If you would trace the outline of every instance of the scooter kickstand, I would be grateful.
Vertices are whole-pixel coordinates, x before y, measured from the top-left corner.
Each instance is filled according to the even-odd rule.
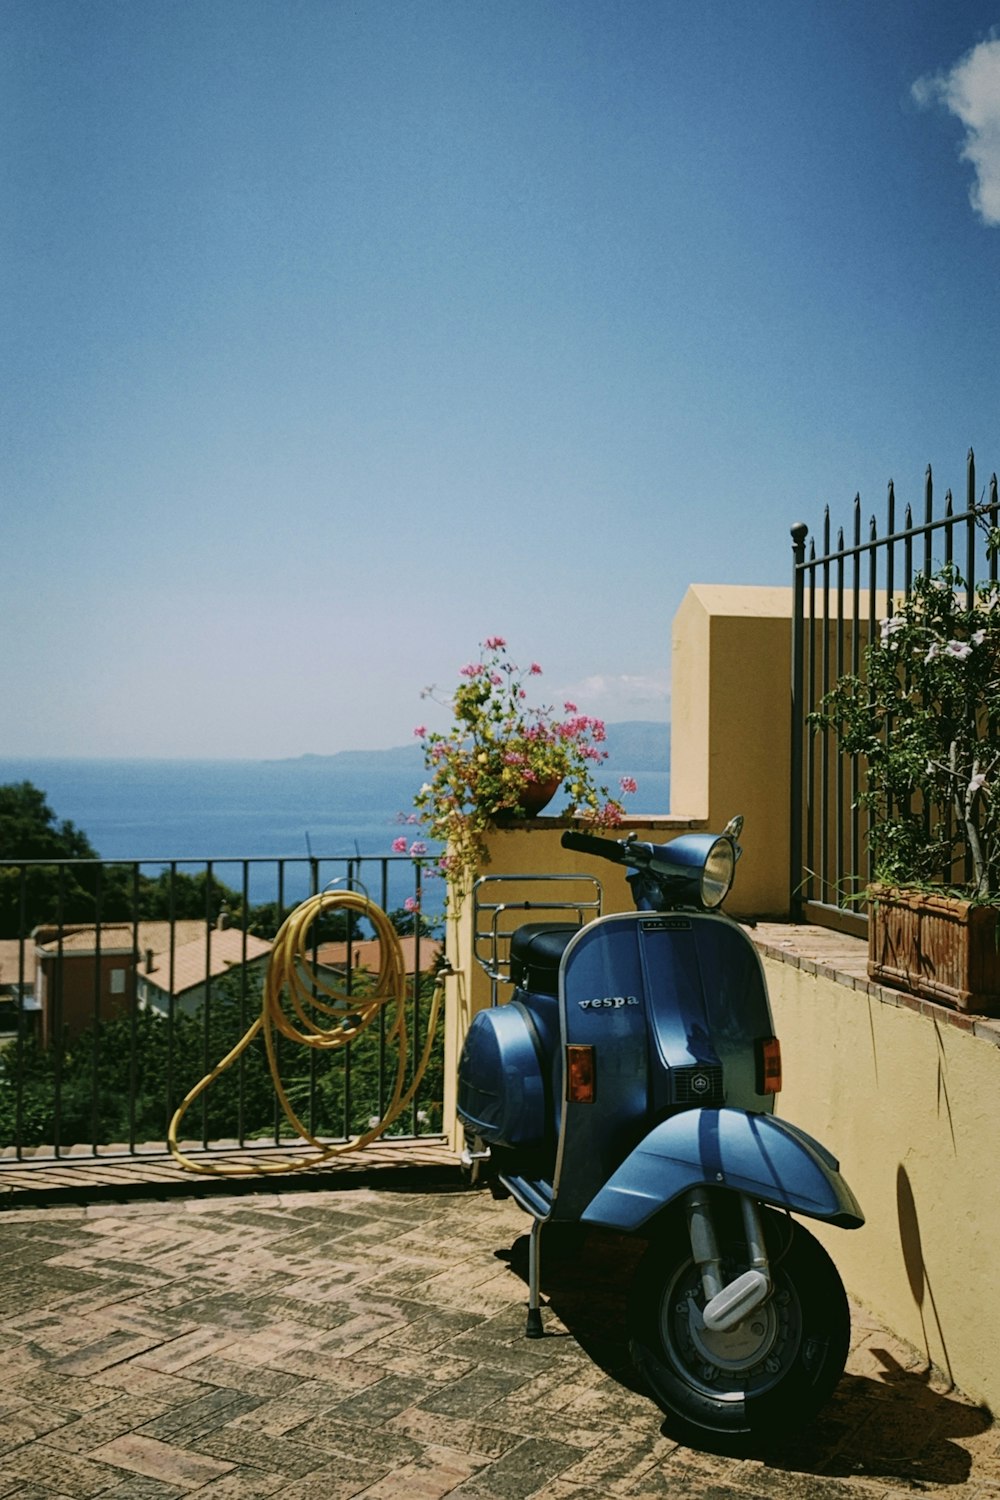
[[[544,1336],[540,1304],[540,1255],[542,1220],[534,1219],[531,1226],[529,1242],[529,1296],[525,1336],[530,1339],[536,1339]]]

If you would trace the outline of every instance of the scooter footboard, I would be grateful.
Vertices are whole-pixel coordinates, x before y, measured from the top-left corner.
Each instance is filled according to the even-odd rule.
[[[590,1202],[581,1216],[583,1221],[625,1231],[637,1230],[661,1209],[692,1188],[702,1185],[725,1187],[750,1196],[762,1202],[846,1228],[858,1228],[865,1222],[861,1208],[840,1173],[838,1161],[810,1136],[779,1118],[725,1108],[684,1111],[658,1124],[626,1158]]]

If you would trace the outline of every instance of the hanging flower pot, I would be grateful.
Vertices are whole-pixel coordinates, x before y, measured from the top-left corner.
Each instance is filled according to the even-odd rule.
[[[529,706],[526,683],[543,674],[537,662],[522,670],[508,658],[505,639],[495,635],[481,643],[480,658],[461,667],[459,687],[448,698],[439,698],[433,688],[423,695],[452,709],[452,728],[444,733],[419,725],[414,732],[422,742],[428,778],[414,798],[415,813],[431,838],[448,849],[441,866],[449,881],[449,894],[459,891],[489,859],[488,839],[491,828],[537,816],[564,784],[566,795],[565,811],[594,827],[613,827],[621,821],[625,807],[594,779],[607,754],[604,721],[580,712],[574,703],[564,701],[561,714],[550,706]],[[622,792],[635,791],[634,780],[621,778]]]
[[[517,806],[500,809],[496,813],[494,821],[500,826],[525,818],[535,817],[542,812],[558,791],[562,778],[557,776],[543,781],[525,781],[517,793]]]

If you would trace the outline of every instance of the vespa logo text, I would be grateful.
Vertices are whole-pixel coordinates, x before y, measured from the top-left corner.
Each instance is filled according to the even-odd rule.
[[[579,1006],[582,1010],[619,1009],[629,1006],[636,1006],[640,1003],[638,997],[633,995],[626,996],[608,996],[578,1001]]]

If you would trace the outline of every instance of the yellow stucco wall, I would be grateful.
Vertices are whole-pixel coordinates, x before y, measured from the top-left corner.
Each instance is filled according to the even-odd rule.
[[[702,818],[709,829],[721,828],[738,811],[745,815],[744,853],[728,909],[732,915],[786,915],[789,908],[789,822],[791,634],[792,589],[694,584],[689,587],[673,623],[672,654],[671,812]]]
[[[1000,1412],[1000,1305],[992,1289],[1000,1227],[1000,1047],[946,1022],[766,957],[764,962],[785,1071],[778,1113],[816,1137],[839,1157],[844,1175],[861,1202],[867,1223],[853,1233],[810,1225],[835,1259],[850,1293],[920,1351],[968,1395]]]

